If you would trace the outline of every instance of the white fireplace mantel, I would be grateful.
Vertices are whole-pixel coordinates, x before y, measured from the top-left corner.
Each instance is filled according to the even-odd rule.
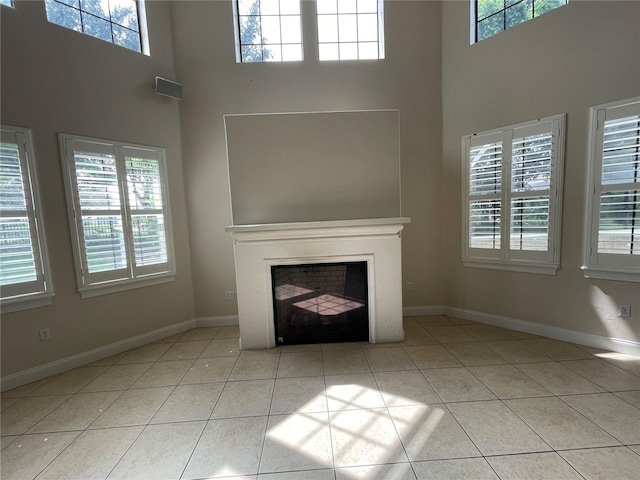
[[[402,341],[404,337],[402,322],[401,230],[411,220],[406,217],[386,218],[230,226],[225,229],[232,234],[234,244],[237,294],[241,348],[248,349],[270,348],[276,346],[272,292],[271,267],[281,265],[367,261],[367,270],[369,317],[369,341],[373,343]]]

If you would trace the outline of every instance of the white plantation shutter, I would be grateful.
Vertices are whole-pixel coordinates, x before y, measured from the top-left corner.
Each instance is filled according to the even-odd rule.
[[[87,296],[99,294],[99,287],[122,284],[155,276],[172,275],[174,270],[171,255],[166,196],[166,176],[163,151],[156,148],[124,145],[100,140],[61,135],[61,143],[65,157],[70,215],[74,233],[79,289]]]
[[[33,186],[33,164],[28,130],[2,126],[0,152],[0,287],[4,311],[6,305],[24,300],[31,297],[44,296],[50,297],[52,294],[42,236],[42,221],[36,211],[36,192]]]
[[[532,124],[513,129],[510,171],[510,237],[509,246],[511,258],[548,262],[553,261],[554,239],[556,230],[557,192],[560,158],[561,118],[554,118],[547,120],[541,120]]]
[[[74,160],[73,169],[82,227],[80,233],[82,240],[81,247],[84,259],[83,273],[88,283],[111,280],[128,277],[123,216],[115,148],[111,145],[105,145],[87,142],[70,140],[68,146],[73,149]]]
[[[592,185],[588,204],[590,211],[588,222],[589,235],[586,250],[585,275],[622,280],[640,281],[640,100],[636,99],[592,108],[591,181]],[[609,271],[612,275],[603,272]]]
[[[523,271],[554,274],[560,261],[558,256],[560,205],[558,188],[561,184],[564,116],[555,116],[502,129],[464,137],[465,197],[466,244],[463,254],[465,265],[492,268],[519,269]]]
[[[477,249],[478,255],[488,257],[493,256],[498,257],[501,245],[502,181],[502,135],[485,135],[472,138],[469,142],[468,222],[468,248]]]
[[[160,171],[160,160],[156,151],[125,148],[126,175],[130,210],[131,214],[132,235],[135,267],[142,274],[160,271],[167,268],[166,230],[163,209],[162,186]]]
[[[598,245],[598,253],[603,253],[640,255],[640,114],[617,118],[605,119],[603,131],[602,176],[601,182]]]

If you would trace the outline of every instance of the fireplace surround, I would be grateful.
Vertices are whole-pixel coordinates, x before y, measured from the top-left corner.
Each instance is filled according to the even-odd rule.
[[[403,341],[404,335],[402,324],[401,230],[411,220],[406,217],[386,218],[230,226],[225,229],[233,236],[236,272],[236,285],[240,333],[240,348],[245,349],[262,349],[276,346],[276,337],[274,315],[272,267],[284,265],[303,265],[366,262],[368,318],[368,341],[372,343]]]

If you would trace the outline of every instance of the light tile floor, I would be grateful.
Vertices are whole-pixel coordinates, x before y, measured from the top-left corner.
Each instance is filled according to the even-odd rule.
[[[186,332],[2,394],[1,478],[5,480],[116,479],[137,480],[231,478],[261,480],[330,480],[377,479],[401,480],[494,479],[640,479],[640,359],[453,318],[435,316],[405,318],[406,341],[398,344],[336,344],[291,346],[264,351],[238,351],[238,327],[201,328]]]

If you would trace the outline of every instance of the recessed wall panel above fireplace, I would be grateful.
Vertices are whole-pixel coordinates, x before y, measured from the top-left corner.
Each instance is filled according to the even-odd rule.
[[[375,218],[391,218],[400,216],[399,110],[373,110],[367,111],[225,115],[225,123],[233,221],[233,225],[240,225],[343,220]]]

